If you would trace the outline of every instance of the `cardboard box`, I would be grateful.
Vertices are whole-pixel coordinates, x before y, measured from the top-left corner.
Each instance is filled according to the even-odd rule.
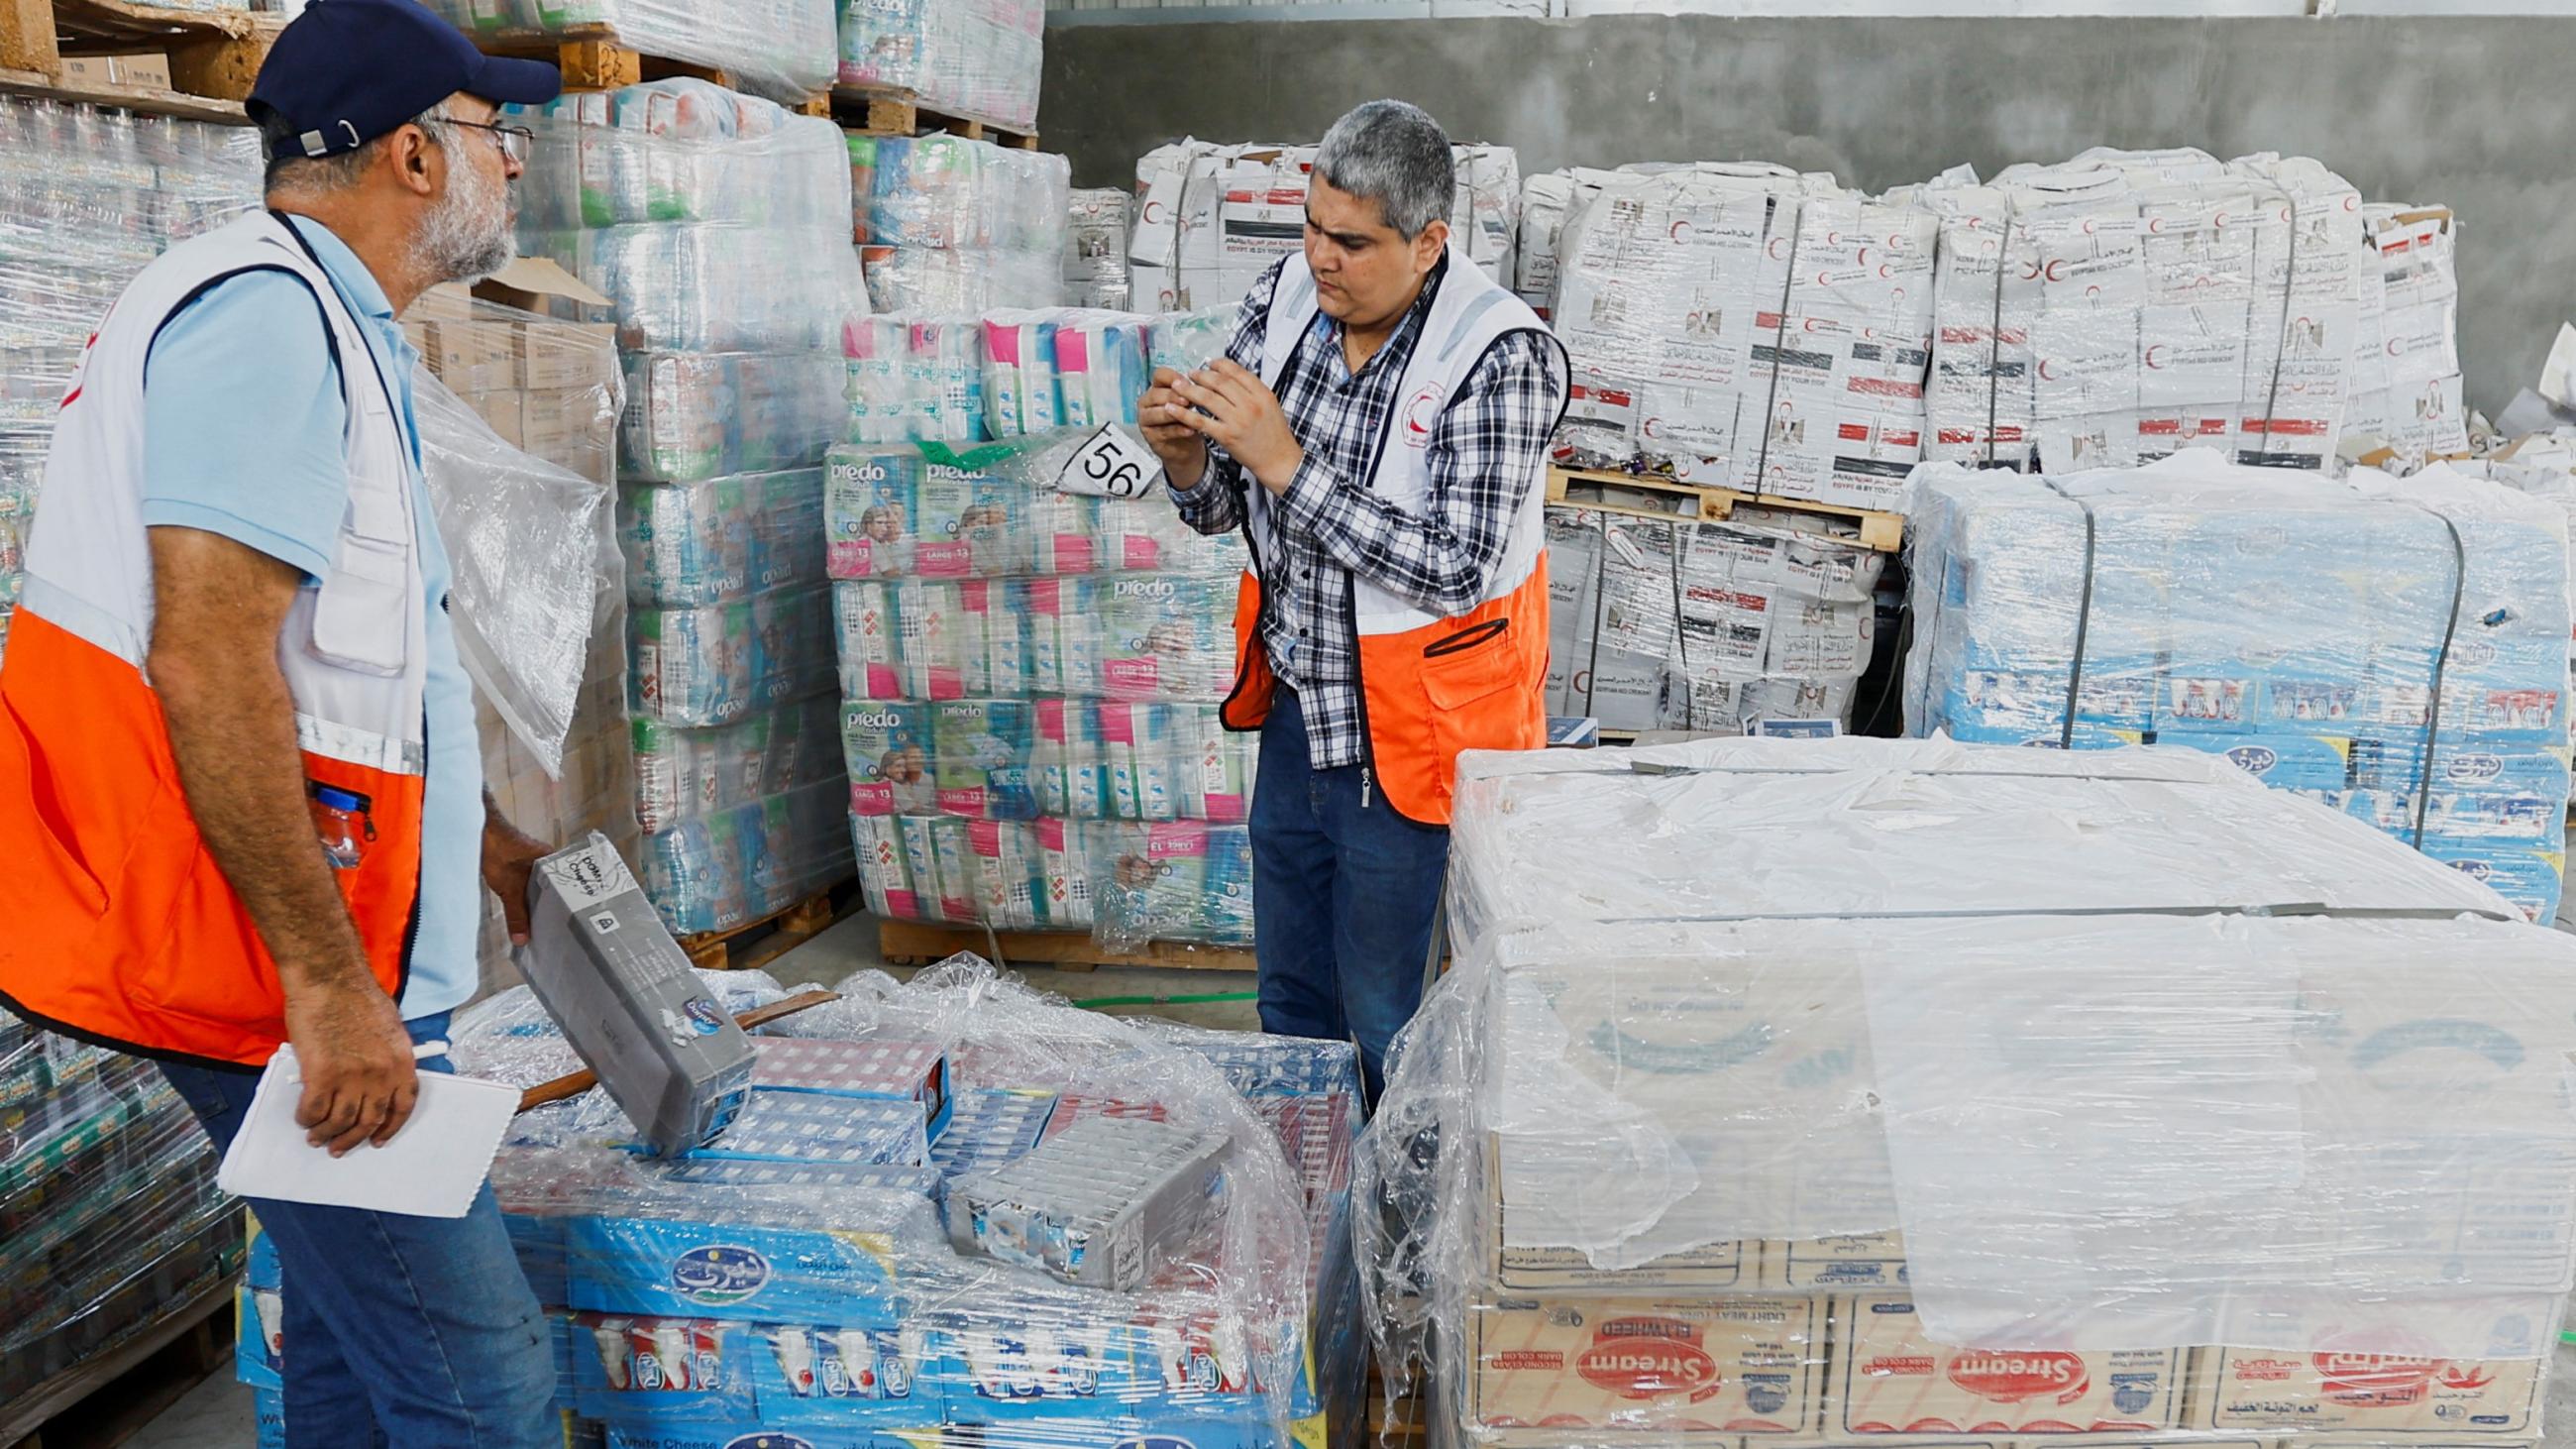
[[[2205,1351],[2207,1384],[2193,1415],[2194,1426],[2215,1431],[2253,1431],[2381,1442],[2436,1436],[2471,1444],[2527,1438],[2535,1427],[2547,1371],[2539,1359],[2452,1360],[2434,1357],[2324,1351],[2305,1354],[2219,1347]]]
[[[1760,1286],[1765,1290],[1814,1291],[1838,1289],[1844,1291],[1867,1288],[1902,1289],[1910,1285],[1901,1232],[1891,1231],[1800,1240],[1766,1241],[1759,1246]]]
[[[1810,1297],[1710,1297],[1634,1298],[1554,1296],[1498,1297],[1470,1306],[1471,1365],[1467,1399],[1468,1431],[1480,1438],[1493,1430],[1728,1434],[1763,1443],[1789,1440],[1812,1430],[1824,1377],[1824,1300]]]
[[[506,321],[441,319],[424,325],[419,346],[432,372],[452,391],[460,394],[511,390],[521,386],[513,324]]]
[[[75,56],[62,58],[62,72],[65,81],[93,85],[111,85],[136,89],[171,90],[174,84],[167,55],[153,53],[124,56]]]
[[[523,448],[521,394],[515,390],[460,392],[456,395],[505,442],[514,448]]]
[[[2017,1437],[2036,1435],[2158,1433],[2179,1429],[2186,1423],[2186,1388],[2191,1356],[2187,1349],[2095,1351],[2006,1351],[1966,1349],[1931,1342],[1904,1294],[1842,1296],[1833,1300],[1834,1371],[1823,1420],[1826,1434],[1873,1442],[1881,1436],[1983,1434]]]

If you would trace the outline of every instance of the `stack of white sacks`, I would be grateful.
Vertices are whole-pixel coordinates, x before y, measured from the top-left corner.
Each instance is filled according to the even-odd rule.
[[[2409,460],[2465,454],[2468,446],[2457,333],[2458,285],[2455,270],[2455,220],[2448,208],[2371,204],[2362,211],[2367,264],[2358,282],[2352,401],[2344,429],[2348,437],[2374,437]]]
[[[1747,733],[1764,720],[1830,720],[1849,727],[1855,686],[1870,661],[1875,637],[1874,593],[1888,556],[1825,531],[1812,519],[1783,514],[1771,523],[1697,523],[1581,507],[1549,506],[1546,516],[1551,611],[1546,706],[1551,715],[1594,717],[1604,729]]]
[[[1200,310],[1240,300],[1270,265],[1301,246],[1304,211],[1315,152],[1314,146],[1210,143],[1187,139],[1151,150],[1137,162],[1135,224],[1128,246],[1130,287],[1140,311]],[[1522,191],[1516,155],[1509,147],[1471,144],[1454,146],[1458,188],[1450,220],[1456,248],[1498,281],[1512,280]]]
[[[1630,168],[1578,189],[1556,244],[1557,272],[1552,321],[1574,362],[1574,397],[1558,442],[1567,460],[1604,467],[1645,460],[1687,481],[1860,508],[1891,508],[1923,449],[1923,379],[1931,349],[1935,216],[1924,208],[1844,191],[1830,177],[1756,163]]]
[[[1064,266],[1066,301],[1078,307],[1124,310],[1130,298],[1126,253],[1135,208],[1132,193],[1116,188],[1074,190],[1070,195]]]
[[[2196,150],[2130,152],[2096,148],[2060,165],[2015,165],[1985,183],[1964,167],[1875,199],[1840,190],[1831,178],[1751,163],[1583,169],[1531,177],[1523,197],[1517,290],[1553,319],[1577,359],[1577,401],[1562,438],[1568,462],[1647,468],[1785,498],[1894,509],[1909,465],[1922,457],[2045,471],[2146,462],[2189,446],[2219,449],[2251,464],[2321,470],[2349,428],[2422,456],[2463,449],[2450,214],[2443,207],[2367,206],[2344,180],[2311,159],[2259,155],[2223,162]]]
[[[2339,816],[2256,786],[2222,761],[2172,750],[2077,754],[1920,741],[1707,741],[1628,752],[1471,753],[1463,760],[1448,900],[1455,962],[1399,1048],[1355,1188],[1392,1202],[1373,1312],[1390,1381],[1427,1342],[1436,1441],[1488,1445],[1993,1445],[2002,1441],[2251,1446],[2542,1444],[2546,1373],[2576,1266],[2576,1128],[2560,1079],[2576,1030],[2576,940],[2527,925],[2492,891]]]

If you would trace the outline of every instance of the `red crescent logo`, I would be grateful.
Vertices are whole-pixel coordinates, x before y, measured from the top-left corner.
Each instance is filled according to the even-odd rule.
[[[1159,223],[1162,218],[1159,214],[1163,209],[1163,203],[1158,200],[1150,200],[1145,203],[1143,210],[1143,219],[1150,224]]]
[[[1775,238],[1766,245],[1766,255],[1776,259],[1783,255],[1780,249],[1783,241],[1779,238]]]
[[[1804,320],[1801,324],[1802,331],[1812,334],[1818,329],[1819,319],[1810,318]]]
[[[1892,278],[1892,264],[1881,264],[1878,274],[1881,279],[1888,279]]]
[[[2150,234],[2160,234],[2162,230],[2162,217],[2150,219],[2147,229]]]
[[[2153,344],[2146,349],[2142,357],[2143,365],[2150,370],[2160,370],[2160,365],[2157,360],[2157,354],[2165,348],[2165,344]]]
[[[2046,280],[2053,283],[2061,281],[2060,270],[2063,265],[2063,259],[2050,259],[2043,269]]]
[[[2401,339],[2390,338],[2385,345],[2385,350],[2388,356],[2398,356],[2403,355],[2403,345]]]
[[[2055,380],[2055,374],[2052,370],[2052,363],[2048,360],[2041,360],[2037,367],[2038,376],[2044,380]]]
[[[1857,248],[1855,254],[1855,265],[1867,266],[1866,260],[1869,247],[1864,245]]]
[[[1669,239],[1679,242],[1688,240],[1691,229],[1690,223],[1687,218],[1674,220],[1668,231]]]
[[[2095,221],[2088,218],[2082,224],[2081,229],[2084,235],[2092,235],[2096,233],[2097,225]]]

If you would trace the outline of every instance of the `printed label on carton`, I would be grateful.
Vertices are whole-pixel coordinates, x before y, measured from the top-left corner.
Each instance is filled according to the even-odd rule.
[[[1468,1418],[1474,1429],[1520,1428],[1712,1431],[1769,1437],[1804,1433],[1812,1423],[1823,1376],[1822,1300],[1790,1297],[1638,1298],[1553,1296],[1503,1300],[1471,1310],[1475,1359]]]
[[[2529,1435],[2545,1376],[2537,1359],[2459,1360],[2428,1356],[2336,1351],[2329,1345],[2309,1354],[2229,1348],[2213,1350],[2217,1368],[2204,1412],[2195,1416],[2202,1428],[2395,1437],[2432,1433],[2454,1434],[2466,1441]]]
[[[2181,1426],[2185,1349],[2096,1351],[1967,1349],[1936,1343],[1926,1336],[1909,1297],[1872,1294],[1835,1300],[1836,1382],[1825,1416],[1829,1432],[1853,1436],[1948,1434],[2048,1435],[2163,1431]]]

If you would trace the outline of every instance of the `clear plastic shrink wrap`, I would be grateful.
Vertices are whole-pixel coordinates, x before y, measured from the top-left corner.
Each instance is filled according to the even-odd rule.
[[[238,1205],[214,1187],[216,1156],[193,1115],[150,1063],[73,1042],[0,1014],[0,1313],[0,1404],[29,1401],[57,1379],[188,1308],[240,1267]]]
[[[626,591],[628,692],[633,713],[639,876],[675,931],[724,930],[783,908],[849,874],[852,848],[836,802],[845,788],[828,724],[833,668],[830,594],[822,563],[823,452],[850,428],[845,339],[869,317],[867,293],[851,237],[851,157],[836,126],[699,80],[677,80],[567,97],[531,113],[539,137],[522,214],[522,245],[560,261],[614,301],[628,397],[619,432],[618,531]]]
[[[839,0],[839,80],[842,84],[907,93],[925,107],[1023,132],[1035,124],[1039,103],[1044,7],[1040,0]]]
[[[2363,206],[2351,186],[2314,160],[2263,154],[2223,163],[2194,149],[2136,152],[2097,148],[2056,166],[2014,165],[1986,183],[1947,175],[1915,190],[1918,204],[1938,214],[1940,243],[1931,292],[1938,333],[1930,391],[1931,458],[2053,472],[2143,463],[2185,448],[2211,448],[2263,466],[2318,471],[2334,456],[2351,400],[2360,288],[2376,259],[2364,244]]]
[[[24,544],[41,485],[54,417],[86,341],[126,283],[170,244],[209,230],[259,203],[260,162],[256,134],[242,128],[142,117],[49,101],[0,95],[0,647],[21,588]]]
[[[1916,644],[1907,662],[1908,729],[1983,741],[2090,747],[2147,741],[2216,753],[2268,784],[2312,796],[2493,885],[2539,922],[2553,920],[2559,896],[2568,769],[2567,646],[2570,630],[2567,521],[2561,507],[2436,466],[2403,481],[2366,469],[2341,482],[2245,468],[2197,451],[2136,470],[2103,469],[2040,480],[1943,464],[1923,474],[1912,540]]]
[[[1778,524],[1697,523],[1585,508],[1550,506],[1546,516],[1551,613],[1547,708],[1551,715],[1594,716],[1604,728],[1746,733],[1763,719],[1831,719],[1849,727],[1855,686],[1870,662],[1876,629],[1873,593],[1888,557],[1827,531],[1814,516],[1780,514]]]
[[[789,1017],[761,1035],[751,1106],[714,1147],[671,1160],[633,1155],[617,1146],[632,1130],[598,1092],[524,1116],[492,1172],[516,1246],[553,1327],[569,1433],[605,1433],[610,1445],[871,1444],[950,1436],[1009,1449],[1151,1442],[1260,1446],[1321,1443],[1325,1405],[1356,1415],[1361,1365],[1346,1202],[1358,1088],[1347,1047],[1179,1032],[1077,1011],[960,958],[903,986],[871,972],[842,983],[845,1000]],[[571,1055],[524,992],[512,992],[460,1016],[455,1049],[460,1069],[525,1086],[567,1070]],[[1143,1138],[1189,1142],[1196,1163],[1186,1196],[1130,1159]],[[765,976],[709,975],[729,1011],[778,994]],[[1113,1290],[1063,1281],[1071,1263],[1133,1285]],[[1146,1199],[1187,1210],[1137,1214]]]
[[[873,301],[878,311],[968,315],[998,308],[1055,306],[1066,300],[1065,252],[1068,246],[1070,171],[1063,155],[1015,149],[954,135],[936,134],[915,137],[847,137],[856,199],[855,225]],[[864,175],[867,190],[855,190]]]
[[[1128,242],[1131,306],[1150,311],[1208,309],[1239,302],[1268,266],[1299,247],[1315,147],[1248,143],[1224,144],[1185,139],[1151,151],[1137,161],[1135,225]],[[1496,280],[1509,284],[1514,275],[1523,195],[1516,154],[1508,147],[1479,143],[1453,145],[1457,189],[1449,222],[1457,249]]]
[[[601,37],[648,56],[693,63],[725,72],[745,88],[775,100],[795,102],[832,85],[836,0],[731,0],[720,11],[686,0],[426,0],[432,9],[477,38],[526,38],[534,35]]]
[[[2256,786],[2224,761],[2173,749],[2078,753],[1849,738],[1463,757],[1448,901],[1454,964],[1402,1039],[1357,1177],[1372,1304],[1390,1382],[1428,1366],[1436,1439],[1507,1446],[2044,1443],[2091,1432],[2125,1444],[2536,1443],[2544,1376],[2576,1265],[2576,1127],[2558,1078],[2576,1027],[2576,941],[2525,925],[2496,893],[2337,814]]]

